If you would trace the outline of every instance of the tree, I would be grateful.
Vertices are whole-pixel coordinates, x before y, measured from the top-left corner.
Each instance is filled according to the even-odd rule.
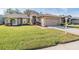
[[[20,10],[16,8],[15,11],[16,12],[14,13],[21,14]]]
[[[39,14],[39,13],[33,10],[27,9],[24,11],[24,14],[28,14],[26,15],[29,16],[32,14]]]
[[[20,9],[16,9],[8,8],[7,10],[6,8],[5,14],[14,14],[14,13],[18,14],[22,13],[18,10]]]
[[[30,23],[31,22],[32,24],[30,17],[32,14],[37,14],[38,16],[39,13],[33,10],[27,9],[23,12],[23,13],[27,15],[29,18],[28,23]]]
[[[73,16],[69,15],[67,16],[70,18]]]
[[[13,14],[14,12],[14,10],[10,8],[6,10],[5,13],[6,14]]]
[[[69,24],[73,23],[71,21],[72,16],[70,15],[66,16],[68,17],[68,24]]]

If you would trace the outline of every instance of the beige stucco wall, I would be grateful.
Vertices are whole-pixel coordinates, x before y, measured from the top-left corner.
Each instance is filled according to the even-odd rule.
[[[10,21],[7,17],[5,20],[5,24],[10,23]]]
[[[46,23],[43,17],[41,20],[41,26],[45,26],[45,22]]]
[[[5,24],[10,24],[11,22],[10,23],[11,19],[10,18],[6,18],[5,20]],[[19,19],[15,19],[15,22],[11,24],[13,25],[17,25],[18,24],[17,21]]]
[[[41,24],[41,22],[40,18],[36,18],[36,22],[40,22]]]
[[[61,22],[60,18],[51,17],[53,18],[48,17],[50,18],[42,18],[41,21],[41,25],[44,26],[53,26],[61,24]]]

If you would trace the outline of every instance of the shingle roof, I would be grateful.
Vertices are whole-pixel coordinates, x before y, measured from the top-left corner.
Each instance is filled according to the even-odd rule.
[[[4,15],[4,17],[11,18],[30,18],[25,14],[8,14]],[[49,14],[43,14],[35,15],[37,14],[33,14],[30,16],[34,16],[43,17],[60,17],[60,16]]]
[[[49,14],[41,14],[38,16],[43,17],[41,16],[46,17],[60,17],[60,16]]]
[[[27,15],[23,14],[7,14],[5,15],[4,16],[4,17],[13,18],[29,18]]]

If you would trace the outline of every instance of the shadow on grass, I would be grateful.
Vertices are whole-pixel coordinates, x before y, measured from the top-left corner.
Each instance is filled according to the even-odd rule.
[[[58,45],[56,44],[54,45],[47,46],[41,47],[34,48],[28,49],[21,49],[24,50],[36,50],[46,48]]]
[[[34,26],[29,24],[25,24],[23,25],[6,25],[4,26],[11,27],[17,27],[28,26]]]

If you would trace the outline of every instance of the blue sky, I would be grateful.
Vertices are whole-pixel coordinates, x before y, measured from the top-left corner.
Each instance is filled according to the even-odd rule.
[[[70,15],[79,17],[79,8],[32,8],[30,9],[34,10],[38,12],[47,13],[59,15],[64,15],[62,14],[66,15]],[[4,11],[7,9],[5,8],[0,8],[0,14],[4,14]],[[24,11],[26,9],[24,8],[19,8],[20,11]]]

